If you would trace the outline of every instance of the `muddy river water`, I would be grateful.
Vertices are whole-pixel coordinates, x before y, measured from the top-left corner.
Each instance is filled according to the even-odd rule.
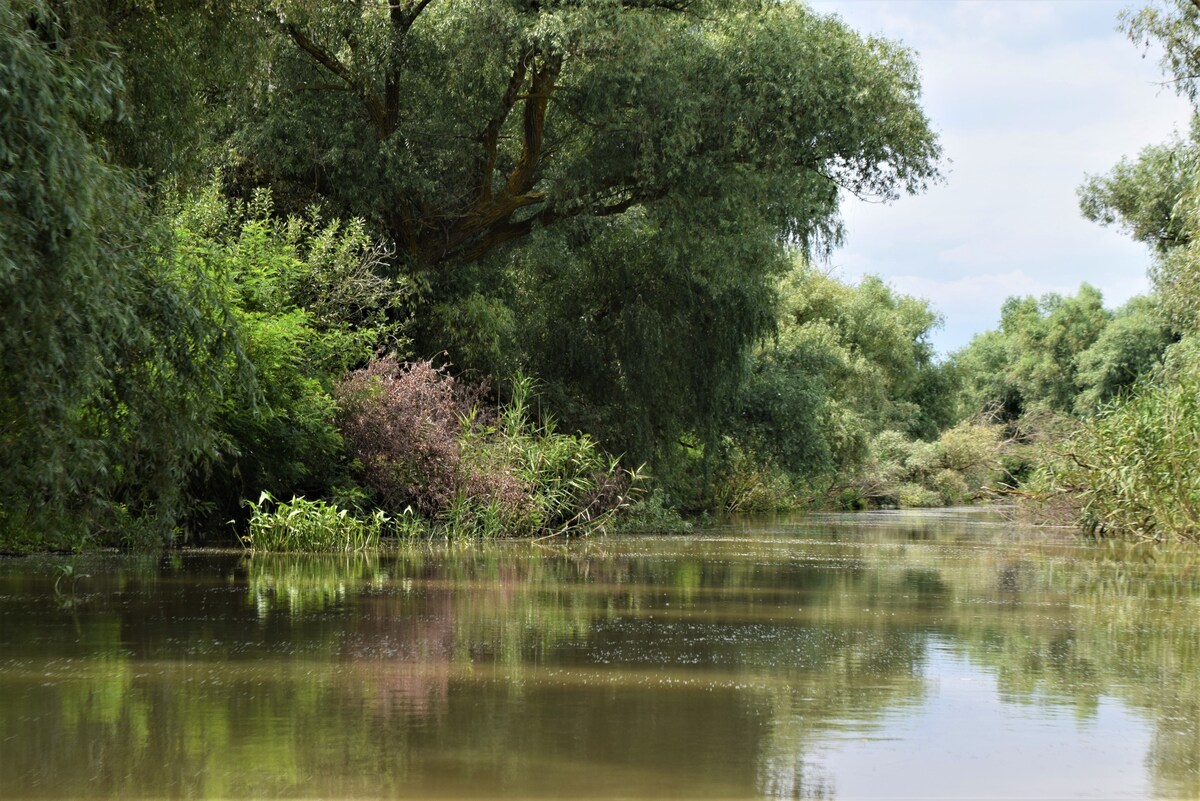
[[[373,555],[284,557],[198,551],[149,556],[108,554],[0,560],[0,798],[1200,798],[1200,549],[1166,545],[1108,543],[1017,527],[988,510],[817,516],[734,522],[685,535],[622,535],[567,542],[422,545]]]

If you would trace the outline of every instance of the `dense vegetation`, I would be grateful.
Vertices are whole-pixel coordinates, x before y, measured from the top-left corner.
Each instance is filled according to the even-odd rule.
[[[1068,521],[1092,530],[1158,538],[1200,539],[1200,408],[1197,404],[1200,374],[1196,367],[1200,344],[1200,166],[1196,156],[1200,131],[1195,118],[1188,135],[1145,150],[1135,159],[1122,160],[1107,176],[1092,177],[1079,191],[1084,215],[1102,224],[1116,225],[1152,248],[1157,258],[1152,269],[1154,296],[1112,323],[1092,347],[1096,354],[1079,362],[1092,377],[1109,376],[1082,404],[1094,409],[1040,465],[1032,481],[1033,498]],[[1196,63],[1200,33],[1200,8],[1191,2],[1158,4],[1122,17],[1127,31],[1135,41],[1163,47],[1162,65],[1173,86],[1195,104],[1199,100]],[[1119,322],[1121,331],[1106,336]],[[1125,374],[1135,380],[1114,380]]]
[[[0,546],[12,548],[158,543],[247,533],[260,541],[281,514],[321,531],[357,518],[364,531],[547,535],[600,528],[640,496],[632,521],[663,526],[679,511],[772,509],[806,504],[925,505],[971,501],[995,486],[1067,487],[1080,499],[1112,495],[1092,470],[1112,453],[1103,432],[1129,429],[1121,414],[1157,419],[1159,405],[1190,409],[1196,372],[1159,367],[1165,350],[1186,353],[1198,318],[1194,140],[1154,148],[1084,188],[1085,214],[1124,226],[1157,249],[1156,293],[1110,312],[1089,286],[1073,297],[1011,298],[999,326],[950,359],[938,362],[927,337],[940,320],[926,301],[901,295],[874,277],[851,286],[814,270],[810,258],[838,245],[842,193],[889,199],[938,181],[940,147],[922,110],[913,54],[796,3],[771,0],[634,0],[395,2],[16,0],[0,15],[0,315],[0,431]],[[1194,94],[1195,8],[1130,17],[1131,32],[1164,41],[1183,90]],[[1156,532],[1158,524],[1132,523],[1083,499],[1083,520],[1092,525]],[[1190,499],[1162,530],[1195,533]],[[1189,416],[1154,442],[1185,443]],[[1045,441],[1069,443],[1047,464]],[[1194,460],[1173,456],[1188,477]]]

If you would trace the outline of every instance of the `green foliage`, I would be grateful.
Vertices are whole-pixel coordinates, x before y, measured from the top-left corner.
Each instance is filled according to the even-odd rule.
[[[1074,403],[1076,412],[1093,414],[1058,448],[1041,454],[1028,489],[1041,517],[1076,524],[1092,530],[1161,538],[1195,539],[1200,528],[1200,472],[1196,468],[1200,417],[1197,411],[1196,332],[1200,326],[1200,257],[1196,235],[1200,221],[1200,173],[1196,144],[1200,133],[1195,124],[1187,137],[1144,150],[1135,161],[1123,160],[1107,176],[1091,178],[1079,193],[1085,215],[1103,224],[1121,224],[1135,239],[1153,246],[1157,259],[1151,271],[1156,293],[1152,301],[1137,300],[1121,311],[1076,362],[1081,391]],[[1177,90],[1197,104],[1196,42],[1200,42],[1200,13],[1195,4],[1181,1],[1155,4],[1123,16],[1126,29],[1135,41],[1163,46],[1163,66]],[[1183,340],[1166,348],[1179,335]]]
[[[1156,299],[1135,298],[1113,313],[1104,309],[1100,293],[1085,283],[1075,296],[1011,297],[1003,305],[1000,329],[983,333],[953,357],[954,369],[960,382],[959,413],[963,418],[986,412],[1008,423],[1036,410],[1089,414],[1151,372],[1171,340],[1169,329],[1162,319]]]
[[[64,540],[168,541],[184,522],[201,528],[243,513],[241,498],[256,495],[358,498],[331,390],[341,376],[382,353],[449,349],[468,376],[537,374],[541,404],[580,436],[558,434],[549,415],[520,408],[522,427],[481,419],[454,433],[462,470],[493,489],[450,492],[438,511],[451,528],[545,534],[603,526],[629,496],[600,442],[630,465],[649,463],[674,502],[700,500],[743,445],[762,469],[756,505],[784,495],[795,471],[809,479],[863,454],[868,435],[889,426],[928,438],[943,424],[947,374],[932,364],[924,333],[935,320],[928,307],[870,281],[841,298],[852,306],[820,330],[817,318],[776,356],[755,355],[759,383],[742,393],[748,360],[774,327],[778,286],[794,248],[825,250],[840,240],[839,193],[889,199],[936,181],[940,148],[918,103],[920,89],[914,56],[896,43],[864,37],[798,3],[698,0],[664,3],[569,2],[309,3],[125,2],[19,0],[0,9],[0,311],[18,324],[0,329],[0,455],[15,477],[0,493],[0,527],[8,538],[62,530]],[[821,373],[791,389],[810,355]],[[159,217],[135,187],[134,173],[153,192]],[[219,162],[227,170],[205,189],[201,182]],[[796,432],[776,449],[768,431]],[[318,206],[353,222],[327,221]]]
[[[215,420],[224,441],[222,454],[192,481],[191,490],[210,522],[235,515],[241,498],[261,489],[276,494],[330,495],[347,479],[342,439],[334,423],[335,405],[330,393],[334,380],[349,368],[367,361],[377,348],[404,346],[394,315],[405,296],[405,285],[388,282],[376,273],[382,255],[367,236],[362,222],[323,221],[314,209],[304,218],[275,219],[269,194],[260,192],[250,204],[232,203],[221,197],[215,181],[205,191],[176,202],[176,269],[201,273],[221,294],[223,323],[244,352],[248,370],[228,359],[225,364],[227,392]]]
[[[238,106],[232,101],[260,54],[244,18],[253,4],[204,0],[55,0],[48,2],[18,0],[15,5],[51,7],[61,23],[57,31],[58,41],[73,59],[110,69],[119,65],[122,80],[105,99],[119,112],[94,121],[89,129],[104,142],[114,162],[137,172],[152,190],[161,185],[199,186],[206,180],[222,147],[218,139],[228,131]]]
[[[1196,240],[1200,224],[1200,123],[1195,119],[1187,135],[1145,150],[1134,160],[1123,160],[1106,176],[1091,178],[1080,191],[1081,203],[1086,216],[1103,224],[1120,224],[1135,240],[1151,244],[1159,258],[1152,270],[1158,301],[1169,324],[1180,334],[1196,330],[1200,321],[1200,257]],[[1153,44],[1161,48],[1161,64],[1176,91],[1188,98],[1196,109],[1198,97],[1197,45],[1200,41],[1200,13],[1195,4],[1184,0],[1153,3],[1138,11],[1126,12],[1121,19],[1130,38],[1146,47]]]
[[[1157,257],[1151,272],[1156,291],[1156,300],[1167,323],[1176,332],[1195,330],[1200,322],[1200,244],[1195,243],[1200,226],[1200,205],[1197,201],[1200,177],[1200,151],[1197,146],[1198,131],[1195,122],[1188,138],[1149,148],[1141,153],[1136,161],[1123,160],[1106,176],[1091,179],[1080,191],[1082,205],[1086,216],[1102,224],[1119,224],[1136,240],[1153,246]]]
[[[774,248],[754,238],[747,241],[737,226],[721,227],[701,239],[672,229],[651,210],[634,210],[609,223],[573,226],[579,236],[569,236],[562,230],[539,235],[511,259],[508,274],[512,283],[517,336],[531,372],[541,377],[540,398],[569,427],[589,431],[630,464],[653,464],[657,481],[672,490],[678,502],[692,495],[692,454],[679,446],[680,440],[696,440],[704,462],[717,450],[720,431],[737,396],[747,349],[772,326],[773,284],[782,262]]]
[[[1042,406],[1056,410],[1071,410],[1076,392],[1075,377],[1076,357],[1092,345],[1108,322],[1109,316],[1103,307],[1100,291],[1084,283],[1075,296],[1063,297],[1056,294],[1048,294],[1037,300],[1031,297],[1007,299],[1001,314],[1001,331],[1010,338],[1010,358],[1006,378],[1013,383],[1021,396],[1025,407]]]
[[[944,505],[943,497],[935,490],[916,483],[901,483],[896,490],[898,506],[902,508],[921,508],[938,507]]]
[[[848,468],[838,478],[830,500],[838,507],[851,509],[869,506],[930,507],[960,504],[984,499],[1001,476],[1001,426],[977,421],[967,421],[947,430],[934,442],[915,441],[898,431],[882,431],[871,440],[869,455],[862,463]]]
[[[515,480],[517,495],[504,498],[504,482],[492,480],[467,481],[438,516],[448,536],[475,537],[586,535],[605,530],[630,501],[630,486],[638,480],[636,473],[626,477],[617,461],[607,456],[587,434],[560,434],[552,417],[536,424],[529,405],[533,384],[530,378],[519,376],[513,380],[510,401],[501,408],[495,426],[464,426],[460,438],[461,470],[476,477],[500,474]],[[499,493],[478,493],[477,485],[502,489]]]
[[[75,36],[46,3],[32,1],[0,6],[0,168],[0,316],[11,323],[0,327],[0,459],[7,476],[0,494],[0,536],[53,543],[57,531],[79,543],[96,534],[106,541],[119,541],[123,533],[114,527],[127,516],[148,521],[160,541],[171,536],[183,504],[182,485],[200,460],[215,453],[220,441],[210,422],[221,392],[221,363],[240,359],[208,312],[216,300],[211,286],[189,273],[172,270],[168,237],[148,214],[129,176],[111,165],[92,130],[118,115],[123,76],[108,47],[78,31]]]
[[[1196,238],[1200,231],[1200,168],[1193,172],[1174,210],[1174,219],[1184,232],[1186,242],[1163,252],[1150,271],[1157,294],[1157,299],[1168,324],[1179,334],[1193,333],[1200,330],[1200,242]]]
[[[477,440],[476,432],[466,429],[464,445],[469,460],[489,460],[496,456],[511,465],[517,478],[530,489],[528,510],[519,522],[515,533],[546,536],[560,533],[586,534],[604,530],[639,490],[637,471],[626,473],[620,469],[618,461],[606,455],[592,438],[585,434],[566,434],[558,432],[554,419],[548,416],[536,424],[530,405],[534,383],[529,377],[517,376],[512,383],[510,401],[501,408],[497,427],[498,439],[492,443]]]
[[[1084,424],[1082,430],[1062,446],[1062,455],[1044,465],[1033,486],[1038,495],[1066,492],[1077,498],[1076,521],[1086,528],[1103,533],[1121,533],[1164,539],[1200,540],[1200,370],[1193,366],[1167,381],[1148,383],[1124,402],[1106,408]]]
[[[772,324],[771,300],[786,241],[820,249],[839,240],[839,190],[882,198],[918,190],[934,179],[940,150],[918,103],[918,75],[911,53],[891,42],[862,38],[835,18],[817,15],[798,3],[721,2],[528,4],[471,1],[397,6],[386,16],[374,4],[279,3],[272,14],[254,17],[263,67],[247,74],[252,86],[230,139],[230,179],[235,188],[265,180],[289,212],[320,196],[337,213],[362,217],[397,245],[397,269],[425,288],[412,330],[420,353],[449,352],[473,376],[524,371],[540,377],[543,401],[567,427],[588,431],[631,464],[650,463],[662,483],[677,487],[691,480],[690,456],[678,441],[695,438],[702,447],[701,476],[710,474],[723,422],[735,403],[745,355]]]
[[[1021,416],[1023,409],[1023,399],[1017,386],[1007,378],[1010,358],[1009,339],[1001,330],[989,330],[974,336],[968,345],[951,356],[950,362],[958,380],[957,417],[963,419],[982,413],[988,414],[1002,420],[1015,420]]]
[[[683,519],[676,507],[672,505],[661,487],[655,487],[631,505],[618,518],[616,528],[622,531],[636,532],[681,533],[691,531],[693,527],[691,522]]]
[[[961,472],[943,467],[929,478],[929,488],[936,493],[939,499],[939,505],[948,506],[959,504],[975,499],[979,493],[970,486],[967,479]]]
[[[1159,310],[1155,298],[1135,298],[1115,312],[1113,318],[1103,329],[1093,344],[1076,356],[1076,385],[1080,389],[1073,402],[1075,413],[1086,416],[1093,413],[1132,387],[1141,377],[1151,375],[1160,362],[1164,352],[1172,340],[1170,329]]]
[[[1176,91],[1185,96],[1195,105],[1200,94],[1200,34],[1200,10],[1189,0],[1157,0],[1138,10],[1128,10],[1122,13],[1121,22],[1130,39],[1148,49],[1152,43],[1161,47],[1160,65]]]
[[[736,441],[726,441],[725,457],[715,477],[709,507],[725,512],[760,514],[786,511],[806,506],[810,498],[797,489],[795,476],[777,465],[757,458],[758,454],[745,451]]]
[[[880,280],[871,276],[856,286],[846,285],[801,264],[781,284],[780,316],[776,334],[757,349],[741,395],[741,413],[736,425],[752,450],[812,485],[826,483],[837,473],[850,470],[867,458],[869,438],[882,431],[896,428],[916,437],[932,436],[949,421],[949,392],[939,390],[952,379],[934,360],[928,334],[939,321],[926,302],[895,293]]]
[[[290,502],[277,501],[270,493],[264,491],[256,502],[249,500],[245,502],[251,513],[248,531],[241,539],[249,551],[286,552],[358,551],[379,547],[381,530],[390,521],[383,511],[376,511],[368,518],[357,517],[347,510],[319,501],[312,501],[294,496]]]
[[[996,476],[1001,449],[1000,440],[1003,434],[1002,427],[993,423],[971,420],[962,423],[944,432],[936,443],[934,467],[943,470],[950,470],[961,476],[966,485],[966,498],[980,498],[992,484]]]
[[[551,417],[535,423],[530,406],[531,380],[520,376],[513,383],[511,400],[494,413],[480,402],[480,393],[464,392],[452,376],[424,361],[401,366],[393,360],[380,360],[345,377],[338,387],[342,426],[363,483],[375,492],[377,501],[393,512],[415,508],[444,534],[456,537],[484,537],[584,535],[605,529],[629,502],[639,480],[637,471],[625,471],[586,434],[559,434]]]
[[[373,3],[316,4],[287,0],[265,15],[249,8],[246,25],[259,27],[249,47],[261,49],[261,66],[242,78],[254,85],[233,138],[239,170],[267,176],[281,197],[310,195],[314,186],[345,214],[377,221],[414,262],[431,269],[436,282],[452,281],[455,270],[513,240],[572,219],[615,216],[637,204],[712,211],[768,217],[776,231],[809,240],[836,233],[837,187],[877,197],[918,189],[934,177],[939,148],[919,107],[917,70],[909,52],[891,42],[860,37],[835,18],[819,16],[800,4],[702,0],[670,5],[586,0],[569,4],[498,3],[488,0],[396,6],[386,15]]]
[[[1080,205],[1085,218],[1103,225],[1117,225],[1137,241],[1151,246],[1157,253],[1162,254],[1191,240],[1192,235],[1177,212],[1178,202],[1193,180],[1200,162],[1200,154],[1193,140],[1177,138],[1168,144],[1148,147],[1139,154],[1136,160],[1123,159],[1105,176],[1090,176],[1079,190]]]

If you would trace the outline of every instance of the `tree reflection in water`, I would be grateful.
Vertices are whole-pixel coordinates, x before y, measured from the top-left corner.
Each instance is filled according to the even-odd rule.
[[[1200,591],[1195,548],[1098,544],[948,517],[895,515],[734,526],[692,537],[607,538],[542,547],[526,543],[425,547],[384,554],[325,557],[185,553],[162,561],[100,555],[83,561],[78,603],[67,611],[52,604],[55,559],[0,563],[0,796],[543,796],[836,797],[839,777],[818,758],[835,742],[886,740],[937,699],[935,650],[992,679],[1001,702],[1035,715],[1067,706],[1083,721],[1113,698],[1150,725],[1147,795],[1200,797]],[[1088,755],[1080,750],[1069,761],[1086,772]]]

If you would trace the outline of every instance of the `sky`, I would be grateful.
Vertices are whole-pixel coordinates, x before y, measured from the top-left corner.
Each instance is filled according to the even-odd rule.
[[[900,292],[929,299],[945,321],[930,339],[945,355],[967,344],[973,335],[997,326],[1001,303],[1010,295],[1073,294],[1085,280],[1102,291],[1109,308],[1148,290],[1149,251],[1116,229],[1101,227],[1081,217],[1076,190],[1088,175],[1104,174],[1121,159],[1187,129],[1190,106],[1163,83],[1157,52],[1147,54],[1117,29],[1119,11],[1142,3],[1105,0],[809,0],[815,10],[840,16],[852,29],[900,41],[917,53],[922,75],[922,104],[943,144],[945,181],[919,196],[902,198],[891,204],[865,203],[849,196],[842,205],[848,240],[822,267],[840,279],[854,281],[866,274],[879,275]]]

